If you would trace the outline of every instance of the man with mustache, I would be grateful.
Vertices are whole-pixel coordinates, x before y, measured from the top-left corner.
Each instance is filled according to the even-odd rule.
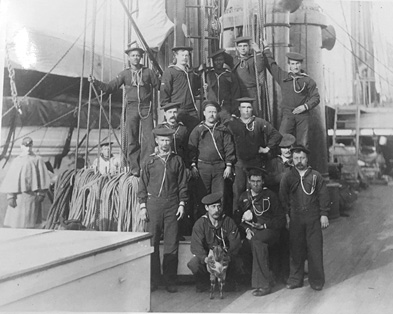
[[[191,166],[191,172],[194,178],[198,178],[198,204],[204,195],[224,191],[224,179],[230,178],[232,174],[232,168],[236,161],[235,148],[230,131],[218,121],[218,112],[221,108],[217,102],[206,100],[203,104],[205,120],[196,126],[191,133],[189,139],[189,151]],[[204,212],[200,208],[198,216],[201,216]]]
[[[322,290],[325,280],[323,261],[323,244],[322,229],[329,227],[328,215],[329,207],[329,196],[326,184],[321,174],[308,166],[308,158],[310,151],[301,145],[291,148],[294,167],[288,172],[284,176],[281,181],[280,188],[280,197],[284,210],[287,215],[287,223],[289,224],[290,242],[290,273],[286,288],[291,289],[299,288],[303,286],[304,274],[304,263],[307,258],[308,261],[309,275],[309,281],[311,288],[317,291]]]
[[[185,167],[183,160],[177,155],[172,152],[171,145],[174,132],[172,129],[163,128],[159,129],[155,128],[153,132],[157,146],[154,153],[150,155],[143,166],[141,176],[139,183],[138,196],[141,213],[140,212],[141,219],[147,221],[147,231],[153,235],[151,240],[154,251],[151,256],[151,290],[154,291],[158,286],[160,282],[161,272],[159,246],[162,229],[164,233],[163,272],[164,282],[166,286],[166,290],[171,293],[177,292],[176,282],[178,262],[178,248],[179,244],[178,233],[178,221],[183,218],[185,204],[188,200],[187,187],[187,181]]]
[[[196,292],[202,292],[208,289],[208,282],[209,278],[206,266],[208,262],[208,255],[209,251],[213,246],[220,245],[226,250],[231,260],[227,273],[229,282],[234,279],[235,269],[237,270],[238,257],[237,255],[241,246],[241,241],[239,232],[237,226],[234,221],[223,213],[222,202],[223,193],[219,192],[206,195],[202,200],[207,213],[199,218],[194,225],[192,234],[190,247],[193,258],[188,262],[187,266],[193,273],[196,283]]]
[[[188,167],[188,131],[182,122],[177,121],[179,106],[180,108],[180,103],[167,103],[160,108],[164,111],[164,121],[156,127],[159,128],[165,128],[174,130],[172,145],[172,150],[181,157]]]

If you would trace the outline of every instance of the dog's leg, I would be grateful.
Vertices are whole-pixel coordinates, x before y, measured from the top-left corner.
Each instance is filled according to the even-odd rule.
[[[219,285],[220,299],[223,299],[224,298],[223,293],[223,288],[225,284],[225,279],[219,278],[218,281]]]
[[[210,299],[214,299],[214,292],[215,288],[216,278],[212,273],[210,276],[211,287],[210,290]]]

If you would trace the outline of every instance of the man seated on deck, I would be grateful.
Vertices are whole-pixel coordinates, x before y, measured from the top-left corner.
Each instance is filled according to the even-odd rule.
[[[171,144],[174,132],[172,129],[162,128],[161,129],[155,128],[153,131],[157,145],[155,153],[151,154],[143,166],[141,176],[139,183],[138,195],[141,211],[141,220],[147,220],[147,231],[153,235],[151,242],[154,247],[154,251],[151,256],[151,290],[153,291],[157,289],[160,282],[161,272],[160,256],[159,251],[160,237],[163,229],[164,234],[163,271],[164,282],[166,286],[166,290],[171,293],[177,292],[176,284],[178,263],[178,249],[179,245],[178,232],[178,221],[184,216],[184,206],[188,199],[187,190],[187,181],[184,162],[180,157],[172,152],[171,148]]]
[[[285,226],[285,215],[282,209],[277,195],[272,191],[263,186],[263,178],[268,174],[265,170],[258,168],[252,168],[248,170],[248,182],[250,186],[240,197],[238,201],[238,208],[239,212],[237,216],[241,218],[240,229],[245,231],[247,240],[250,242],[252,254],[252,287],[256,289],[252,294],[255,296],[263,296],[269,294],[274,285],[274,281],[269,264],[269,252],[268,248],[279,242],[281,228]]]
[[[100,156],[94,160],[92,167],[95,168],[103,175],[109,174],[112,175],[119,173],[121,164],[119,159],[111,154],[111,146],[114,142],[105,142],[100,144]]]
[[[290,274],[286,287],[289,289],[295,289],[303,286],[304,274],[304,265],[306,258],[308,261],[308,277],[311,288],[318,291],[323,289],[325,281],[323,262],[323,242],[322,229],[329,226],[328,214],[329,208],[329,194],[324,180],[320,173],[308,166],[308,156],[311,152],[303,146],[298,146],[291,148],[294,167],[288,172],[283,177],[280,184],[280,198],[287,217],[287,223],[289,224],[290,242]]]
[[[202,292],[208,289],[208,272],[206,266],[209,250],[214,246],[220,245],[226,250],[231,260],[228,270],[227,275],[228,280],[227,291],[235,288],[234,277],[235,271],[238,267],[237,266],[239,258],[237,255],[241,245],[241,241],[237,226],[233,220],[224,214],[221,206],[223,194],[219,192],[207,195],[201,200],[205,207],[207,213],[198,219],[194,225],[191,240],[191,251],[193,258],[188,262],[187,266],[192,272],[195,279],[197,292]],[[231,279],[233,284],[230,285]]]

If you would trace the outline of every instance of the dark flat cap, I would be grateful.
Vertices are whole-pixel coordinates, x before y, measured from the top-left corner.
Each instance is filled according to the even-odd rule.
[[[286,53],[287,58],[291,60],[299,61],[303,61],[304,60],[304,56],[301,54],[294,52],[288,52],[290,53]]]
[[[215,58],[215,57],[225,53],[225,49],[220,49],[214,52],[210,55],[209,54],[209,58]]]
[[[289,150],[293,153],[295,151],[301,151],[307,154],[308,156],[310,153],[310,151],[302,145],[297,145],[293,147]]]
[[[162,136],[171,137],[176,132],[172,129],[164,128],[156,128],[152,131],[155,136]]]
[[[246,102],[250,103],[256,100],[255,98],[247,97],[241,97],[243,98],[239,98],[235,100],[239,102],[239,103]]]
[[[115,143],[107,141],[105,142],[100,143],[100,147],[112,145]]]
[[[202,203],[205,205],[209,205],[219,203],[221,203],[221,200],[223,196],[223,194],[222,192],[219,192],[215,193],[209,194],[202,198]]]
[[[174,103],[167,103],[162,106],[161,107],[160,109],[165,111],[173,108],[178,108],[182,105],[180,103],[176,102]]]
[[[251,39],[252,41],[252,38],[248,36],[242,36],[237,38],[233,41],[236,43],[245,42],[247,41],[248,43]]]
[[[281,142],[279,143],[279,147],[289,147],[295,143],[296,142],[296,138],[291,134],[283,134],[283,136]]]
[[[143,50],[143,49],[136,46],[134,47],[129,47],[129,48],[125,50],[126,55],[127,54],[133,51],[139,51],[142,56],[145,52],[145,50]]]
[[[204,111],[207,106],[212,106],[216,107],[217,111],[220,111],[221,109],[220,105],[216,102],[211,100],[205,100],[205,102],[204,100],[202,104],[202,108]]]
[[[269,174],[268,173],[265,169],[257,167],[250,167],[246,169],[248,177],[252,176],[260,176],[265,177]]]
[[[33,141],[31,137],[25,137],[22,141],[22,145],[27,146],[31,146],[33,145]]]
[[[192,47],[186,46],[176,46],[172,48],[172,51],[185,50],[190,51],[190,53],[193,49]]]

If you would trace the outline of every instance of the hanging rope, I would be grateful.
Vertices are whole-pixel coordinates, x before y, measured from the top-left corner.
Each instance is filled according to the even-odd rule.
[[[90,127],[91,104],[92,92],[92,87],[93,83],[91,82],[90,81],[89,88],[88,104],[87,121],[87,126],[86,124],[87,132],[86,144],[85,155],[85,168],[88,164],[88,157],[89,137],[91,128]],[[95,38],[96,20],[96,16],[97,12],[96,7],[96,1],[93,0],[93,15],[92,36],[92,41],[91,60],[91,64],[90,75],[93,76],[94,68],[95,43]]]

